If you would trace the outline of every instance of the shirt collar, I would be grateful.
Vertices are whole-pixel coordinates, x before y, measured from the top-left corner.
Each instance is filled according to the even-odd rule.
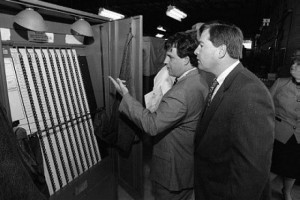
[[[194,67],[193,68],[183,73],[178,79],[178,81],[184,77],[190,72],[197,69],[198,68]]]

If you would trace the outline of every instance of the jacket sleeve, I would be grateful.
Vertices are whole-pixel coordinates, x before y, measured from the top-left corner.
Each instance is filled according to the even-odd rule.
[[[183,95],[179,94],[179,93],[171,95],[169,92],[167,96],[166,94],[161,101],[158,108],[155,112],[151,113],[148,109],[144,108],[141,103],[136,100],[128,94],[124,95],[122,100],[120,104],[119,111],[123,113],[133,121],[136,125],[147,133],[153,136],[177,125],[185,115],[187,109],[184,100]]]
[[[280,78],[278,78],[274,83],[270,89],[270,92],[272,96],[273,98],[275,94],[279,83],[280,82]]]

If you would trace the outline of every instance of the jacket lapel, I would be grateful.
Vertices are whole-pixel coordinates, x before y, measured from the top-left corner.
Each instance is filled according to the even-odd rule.
[[[245,68],[243,66],[240,62],[228,75],[225,79],[223,83],[215,95],[210,105],[205,111],[205,113],[202,113],[201,118],[199,119],[195,137],[195,148],[197,148],[197,147],[206,133],[206,131],[208,127],[210,121],[214,115],[216,111],[220,106],[221,101],[222,102],[224,95],[226,95],[226,92],[230,87],[237,75]]]

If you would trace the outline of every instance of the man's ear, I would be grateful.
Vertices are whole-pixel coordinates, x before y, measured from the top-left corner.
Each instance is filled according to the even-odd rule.
[[[186,56],[184,59],[184,64],[187,65],[190,63],[190,59],[189,56]]]
[[[227,49],[226,45],[222,44],[224,45],[221,45],[218,47],[219,51],[218,56],[219,58],[223,58],[226,54],[227,53]]]

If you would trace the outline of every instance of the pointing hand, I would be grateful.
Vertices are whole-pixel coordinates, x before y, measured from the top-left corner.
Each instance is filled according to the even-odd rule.
[[[110,76],[108,76],[111,81],[114,85],[117,91],[123,96],[128,93],[128,90],[127,87],[123,84],[127,81],[121,80],[118,78],[116,80]]]

